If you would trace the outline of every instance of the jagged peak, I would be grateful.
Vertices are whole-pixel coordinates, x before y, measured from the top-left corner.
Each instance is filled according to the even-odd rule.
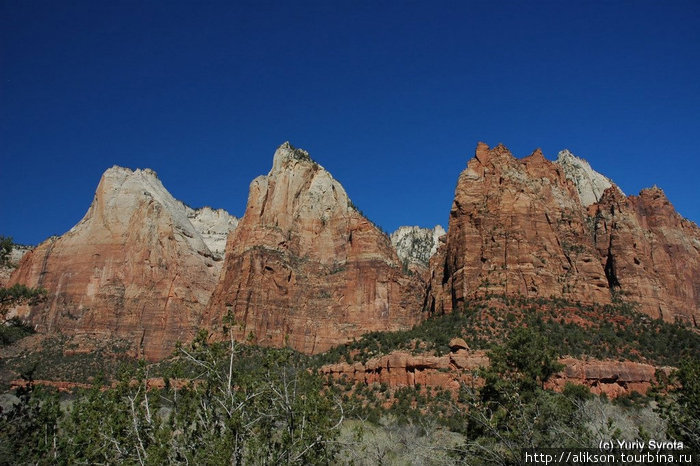
[[[655,184],[652,187],[644,188],[640,191],[639,195],[641,196],[643,195],[647,195],[655,197],[662,197],[667,198],[666,194],[665,194],[664,190]]]
[[[545,159],[544,155],[541,148],[536,148],[528,157],[534,158],[538,158]]]
[[[507,147],[504,144],[500,143],[493,148],[490,148],[486,143],[480,142],[477,145],[475,153],[475,157],[483,166],[495,160],[506,159],[514,159],[514,157]]]
[[[318,164],[312,159],[307,151],[303,149],[294,147],[289,141],[286,141],[279,146],[275,152],[273,159],[273,165],[271,173],[282,170],[288,161],[294,161],[310,163],[318,166]]]

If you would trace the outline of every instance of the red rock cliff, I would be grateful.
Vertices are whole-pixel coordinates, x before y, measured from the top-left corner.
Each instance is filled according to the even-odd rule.
[[[589,207],[595,223],[595,240],[608,277],[614,289],[622,299],[638,302],[638,310],[653,317],[658,317],[671,322],[679,320],[695,326],[700,325],[700,227],[679,216],[660,188],[643,189],[639,195],[627,197],[612,189],[606,190],[599,203]]]
[[[223,317],[230,313],[235,319],[234,330],[238,339],[251,338],[259,344],[271,346],[287,345],[306,353],[317,353],[371,331],[405,329],[418,321],[421,314],[423,286],[417,277],[403,274],[399,260],[387,236],[357,211],[352,205],[342,186],[324,169],[309,158],[308,154],[285,143],[275,152],[272,170],[268,175],[259,177],[252,182],[246,211],[237,228],[228,238],[224,268],[202,325],[220,330]]]
[[[42,287],[49,291],[46,302],[29,310],[26,318],[44,332],[59,331],[68,334],[88,334],[99,337],[128,339],[147,359],[159,359],[169,355],[178,340],[185,341],[190,338],[214,287],[221,267],[187,217],[188,209],[169,194],[151,170],[131,170],[115,166],[105,172],[99,184],[92,204],[82,221],[62,236],[49,239],[25,255],[9,282]]]
[[[605,303],[610,301],[608,283],[587,223],[588,215],[581,203],[575,186],[566,177],[560,166],[545,159],[539,150],[522,159],[515,159],[503,145],[491,148],[480,142],[473,157],[458,179],[445,243],[431,261],[431,279],[427,306],[434,312],[447,312],[462,306],[466,299],[488,293],[525,296],[560,297],[573,301]]]

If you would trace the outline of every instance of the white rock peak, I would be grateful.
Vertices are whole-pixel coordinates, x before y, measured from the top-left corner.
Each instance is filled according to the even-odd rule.
[[[91,207],[85,216],[70,232],[75,231],[98,216],[107,225],[120,225],[127,228],[134,211],[142,205],[145,197],[151,203],[161,206],[171,217],[175,230],[181,233],[190,246],[201,254],[218,258],[222,258],[228,232],[237,226],[238,220],[222,209],[215,210],[211,208],[193,209],[173,197],[158,178],[156,172],[150,169],[131,169],[118,166],[114,166],[104,172]]]
[[[439,238],[446,233],[442,226],[437,225],[433,228],[423,228],[416,226],[402,226],[390,235],[391,242],[395,249],[401,261],[407,264],[411,263],[428,266],[430,258],[434,255],[437,250],[439,242]]]
[[[610,179],[592,169],[589,163],[585,160],[576,156],[566,149],[558,152],[558,157],[555,163],[559,164],[563,169],[566,177],[574,182],[578,192],[582,204],[587,207],[599,201],[604,191],[609,187],[614,186],[623,193]]]

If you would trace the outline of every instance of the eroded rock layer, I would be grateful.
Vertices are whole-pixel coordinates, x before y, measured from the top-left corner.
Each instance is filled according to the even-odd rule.
[[[159,359],[170,354],[176,342],[190,339],[217,281],[222,262],[217,260],[188,218],[188,209],[168,193],[153,171],[113,167],[105,172],[99,184],[92,205],[82,220],[63,236],[50,238],[25,255],[11,279],[10,284],[18,283],[46,289],[48,298],[45,302],[28,310],[26,318],[44,332],[62,332],[68,334],[87,334],[104,338],[127,338],[141,355],[149,359]]]
[[[420,320],[423,289],[418,277],[406,275],[388,237],[354,208],[342,186],[322,167],[310,159],[309,154],[285,143],[276,150],[270,174],[255,179],[251,184],[246,211],[237,228],[228,238],[224,268],[202,325],[212,328],[215,335],[226,315],[233,317],[235,336],[269,346],[289,346],[306,353],[317,353],[371,331],[405,329]]]
[[[436,387],[447,389],[456,394],[462,384],[477,385],[483,383],[483,379],[479,379],[477,370],[490,366],[490,361],[485,351],[470,351],[466,348],[453,348],[450,354],[439,356],[424,354],[415,355],[402,351],[396,351],[384,356],[371,359],[364,363],[358,362],[351,364],[345,362],[326,365],[319,370],[322,374],[338,379],[343,379],[364,384],[385,384],[391,387],[413,386]],[[566,357],[558,361],[565,366],[563,370],[553,375],[545,387],[560,391],[569,383],[588,386],[594,394],[606,394],[611,399],[634,392],[645,394],[657,382],[655,374],[659,369],[667,375],[673,368],[658,368],[648,364],[625,361],[599,360],[582,360]]]
[[[492,148],[480,142],[473,157],[458,179],[445,243],[431,261],[431,278],[427,307],[434,312],[447,312],[459,308],[469,298],[491,294],[555,297],[588,303],[606,303],[610,301],[609,285],[594,245],[586,211],[581,202],[575,185],[568,179],[560,166],[545,159],[540,150],[522,159],[517,159],[502,145]]]

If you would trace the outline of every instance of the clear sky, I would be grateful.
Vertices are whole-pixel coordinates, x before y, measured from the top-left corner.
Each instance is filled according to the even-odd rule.
[[[700,222],[700,1],[508,1],[318,1],[62,1],[0,0],[0,234],[13,236],[16,242],[34,244],[71,228],[87,211],[102,172],[112,165],[154,169],[173,195],[191,205],[221,207],[238,216],[243,214],[251,179],[270,170],[274,149],[285,140],[306,150],[341,182],[356,205],[388,232],[401,225],[446,226],[457,179],[480,139],[492,146],[502,141],[519,158],[540,146],[550,160],[564,147],[587,159],[595,169],[612,178],[629,195],[657,183],[682,215]]]

